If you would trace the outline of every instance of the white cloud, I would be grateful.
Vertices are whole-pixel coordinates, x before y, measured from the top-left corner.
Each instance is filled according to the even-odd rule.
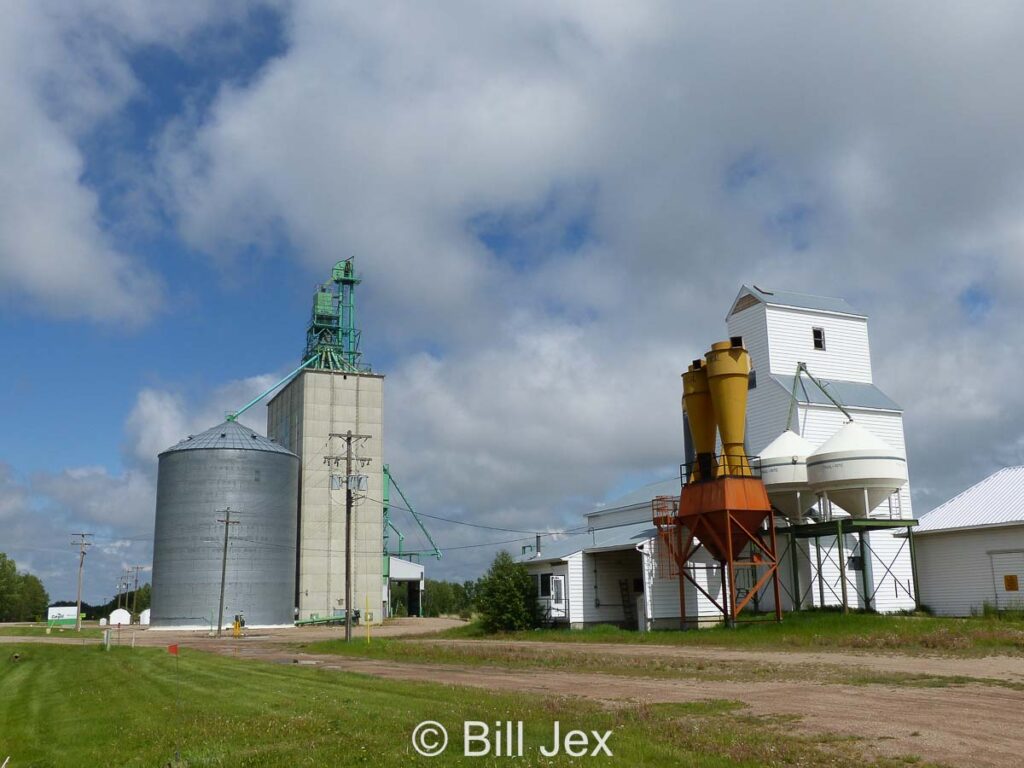
[[[359,254],[376,323],[365,339],[433,339],[441,353],[398,360],[388,384],[388,446],[423,498],[471,517],[537,526],[575,497],[584,505],[629,472],[672,463],[678,456],[677,374],[686,360],[723,332],[722,316],[741,281],[844,296],[871,313],[877,379],[906,409],[908,440],[924,508],[987,471],[1022,430],[1018,395],[993,377],[988,343],[1020,346],[1021,229],[1024,159],[1017,150],[1024,119],[1014,80],[1024,55],[1011,31],[1021,26],[1020,6],[996,3],[977,15],[937,6],[859,5],[856,11],[812,3],[694,9],[649,2],[620,15],[612,6],[568,2],[509,6],[397,4],[382,10],[296,2],[289,21],[289,50],[249,86],[226,90],[202,125],[183,126],[165,146],[163,165],[177,195],[182,230],[191,243],[212,252],[259,244],[267,231],[284,231],[311,263],[326,264],[340,252]],[[480,213],[523,217],[574,189],[588,189],[587,241],[579,251],[551,245],[510,266],[475,239],[470,222]],[[978,281],[994,297],[992,312],[969,323],[958,299]],[[1021,362],[1002,354],[999,362],[1020,377]],[[952,443],[972,460],[954,461]],[[952,421],[958,440],[941,440]]]
[[[44,311],[52,317],[143,325],[163,300],[163,283],[151,267],[110,234],[116,224],[105,220],[98,193],[86,179],[87,168],[81,144],[103,128],[138,91],[139,85],[128,63],[127,53],[150,43],[180,49],[197,29],[246,13],[243,3],[178,3],[113,2],[101,1],[54,5],[23,3],[6,6],[0,33],[0,65],[4,86],[0,91],[0,147],[4,147],[3,172],[0,176],[0,295],[35,313]]]
[[[366,277],[361,296],[368,359],[383,347],[394,355],[387,387],[388,457],[421,508],[513,527],[559,527],[626,477],[656,474],[679,459],[678,374],[688,359],[724,332],[723,314],[741,282],[844,296],[870,313],[877,383],[904,405],[917,509],[925,509],[1005,461],[1021,461],[1024,395],[1013,384],[1024,372],[1015,350],[1023,345],[1024,156],[1018,150],[1024,117],[1016,83],[1024,58],[1016,36],[1024,13],[1017,4],[995,3],[967,14],[954,6],[881,4],[693,7],[653,2],[628,7],[589,2],[361,6],[300,2],[287,6],[288,49],[250,82],[225,86],[209,113],[178,115],[161,139],[152,185],[165,191],[186,242],[216,258],[237,258],[284,237],[308,264],[325,265],[355,252]],[[182,46],[213,6],[189,2],[174,10],[141,2],[117,7],[89,4],[83,14],[103,31],[71,56],[59,53],[58,31],[83,18],[70,11],[54,20],[25,12],[8,25],[7,55],[20,74],[0,127],[8,141],[33,147],[12,161],[17,176],[33,178],[12,204],[1,190],[0,275],[17,292],[85,316],[126,318],[154,285],[141,262],[118,253],[97,218],[95,195],[82,185],[77,134],[114,110],[137,88],[122,52],[139,41]],[[141,391],[126,427],[127,451],[142,472],[151,472],[156,452],[216,422],[260,387],[253,380],[196,403],[167,386]],[[495,235],[533,238],[514,258],[498,256],[476,235],[482,221],[495,226]],[[74,86],[53,103],[27,73]],[[960,298],[973,287],[992,304],[971,317]],[[441,527],[451,545],[479,540],[479,532]],[[578,218],[582,245],[558,234]],[[246,414],[252,427],[265,432],[261,406]]]

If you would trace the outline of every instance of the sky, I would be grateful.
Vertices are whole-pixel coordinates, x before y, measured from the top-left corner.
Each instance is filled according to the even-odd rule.
[[[364,357],[386,378],[386,455],[408,498],[424,513],[501,528],[557,531],[608,498],[676,474],[682,451],[678,377],[688,361],[724,332],[724,316],[741,283],[842,297],[869,316],[876,384],[903,406],[914,504],[919,515],[1002,466],[1024,463],[1024,142],[1024,7],[1016,3],[855,3],[504,2],[376,3],[84,0],[78,3],[14,3],[0,25],[0,409],[0,549],[43,579],[54,600],[73,598],[76,561],[70,533],[92,531],[84,598],[109,599],[123,566],[150,563],[157,452],[216,423],[300,362],[312,290],[338,259],[357,256]],[[479,576],[498,547],[467,547],[515,535],[431,520],[431,530],[449,556],[430,566],[430,576],[461,579]],[[265,410],[257,406],[245,422],[265,433]]]

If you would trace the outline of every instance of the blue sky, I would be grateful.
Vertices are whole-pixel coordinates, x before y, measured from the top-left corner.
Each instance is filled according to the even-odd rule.
[[[678,371],[723,328],[724,313],[741,283],[845,297],[870,315],[876,383],[904,404],[915,509],[928,509],[1001,465],[1024,462],[1024,394],[1001,385],[986,354],[995,338],[1010,351],[1022,346],[1024,162],[1018,148],[1024,117],[1016,91],[1021,52],[1012,34],[1023,18],[1011,3],[966,20],[949,9],[875,6],[852,11],[799,2],[785,12],[723,8],[683,13],[671,2],[616,7],[453,4],[437,10],[410,3],[379,8],[309,2],[144,4],[101,1],[65,7],[17,6],[0,26],[0,153],[0,345],[9,363],[0,382],[0,518],[7,550],[61,595],[68,590],[66,531],[95,528],[109,545],[94,560],[102,584],[125,562],[146,561],[148,543],[133,534],[152,529],[155,452],[240,404],[299,361],[312,292],[336,260],[355,255],[364,278],[359,297],[365,359],[388,375],[387,453],[405,491],[421,510],[496,526],[559,529],[601,501],[674,474],[680,452]],[[435,574],[463,579],[479,573],[494,552],[484,548],[438,563]],[[438,540],[451,548],[479,542],[479,530],[437,523]]]

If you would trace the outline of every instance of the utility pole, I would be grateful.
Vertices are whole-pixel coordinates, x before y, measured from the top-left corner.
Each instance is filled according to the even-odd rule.
[[[239,521],[231,521],[231,507],[218,511],[226,516],[222,519],[216,521],[225,525],[222,562],[222,571],[219,606],[217,622],[217,637],[221,637],[222,631],[226,576],[226,566],[228,549],[230,525],[237,525]]]
[[[352,471],[352,463],[355,457],[362,465],[369,463],[369,459],[358,458],[353,456],[353,441],[370,439],[370,435],[358,435],[349,430],[345,433],[331,433],[329,437],[342,437],[346,443],[345,463],[346,467],[345,478],[346,495],[345,544],[345,638],[346,642],[351,642],[352,636],[352,522],[353,500],[353,484],[358,482],[359,475],[354,475]],[[329,456],[325,458],[325,463],[339,463],[341,457]]]
[[[127,603],[127,581],[128,577],[127,570],[123,570],[119,576],[117,595],[117,607],[119,610],[122,606],[122,596],[126,607]]]
[[[139,584],[139,573],[143,566],[139,565],[135,565],[130,569],[134,571],[134,585],[132,597],[132,608],[131,613],[134,620],[136,614],[137,600],[137,595]]]
[[[92,545],[87,539],[93,535],[90,533],[72,533],[75,538],[70,545],[79,547],[79,564],[77,588],[77,594],[76,631],[80,632],[82,627],[81,608],[84,562],[87,548]]]

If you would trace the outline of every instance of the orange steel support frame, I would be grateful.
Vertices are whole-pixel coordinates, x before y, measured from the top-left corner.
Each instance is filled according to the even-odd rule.
[[[761,481],[756,478],[721,477],[710,481],[689,483],[684,487],[677,507],[672,497],[660,497],[654,501],[653,517],[663,544],[671,554],[678,571],[681,625],[685,626],[686,616],[685,584],[687,580],[720,611],[728,625],[735,625],[740,613],[771,579],[773,586],[776,621],[782,621],[781,590],[778,568],[774,514]],[[693,578],[686,565],[702,546],[722,567],[722,603],[717,600]],[[741,568],[752,568],[756,577],[752,587],[741,600],[737,594],[736,575]],[[768,524],[768,542],[763,541],[758,531],[766,520]],[[741,558],[749,544],[750,559]]]

